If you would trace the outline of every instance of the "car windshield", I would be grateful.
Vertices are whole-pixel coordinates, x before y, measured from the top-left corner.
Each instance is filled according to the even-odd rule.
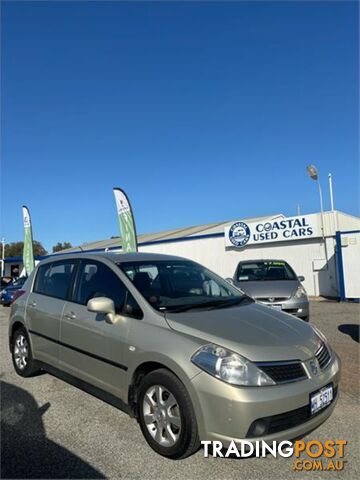
[[[251,301],[248,297],[220,277],[200,265],[190,261],[182,260],[161,260],[157,261],[122,263],[118,265],[147,301],[156,309],[162,311],[180,312],[197,308],[225,308],[246,301]]]
[[[292,269],[286,262],[273,260],[275,261],[262,261],[240,262],[237,273],[237,279],[239,282],[262,281],[273,281],[292,280],[296,280],[297,276]]]

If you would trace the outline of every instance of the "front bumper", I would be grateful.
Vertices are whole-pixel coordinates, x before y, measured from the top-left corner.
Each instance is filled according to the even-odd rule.
[[[309,302],[307,298],[303,298],[297,299],[293,297],[289,297],[291,298],[281,301],[268,302],[262,301],[258,302],[269,307],[275,308],[277,306],[281,306],[281,310],[285,313],[291,314],[296,316],[302,319],[308,320],[309,316]]]
[[[259,387],[240,387],[232,386],[215,378],[204,372],[200,373],[192,379],[192,386],[194,405],[197,417],[200,440],[220,440],[224,446],[228,446],[232,440],[238,441],[246,439],[251,441],[261,439],[266,441],[281,440],[290,440],[303,435],[316,428],[330,416],[335,406],[338,394],[328,407],[313,417],[308,416],[301,424],[264,436],[253,438],[248,436],[249,429],[255,420],[282,414],[309,406],[310,394],[315,391],[331,383],[337,391],[340,377],[340,360],[334,352],[332,360],[326,369],[315,377],[296,382],[273,386]]]

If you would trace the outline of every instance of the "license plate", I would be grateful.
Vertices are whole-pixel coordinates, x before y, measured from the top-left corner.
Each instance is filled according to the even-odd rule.
[[[266,304],[270,307],[276,310],[282,310],[282,305],[280,304]]]
[[[333,398],[333,386],[329,385],[315,392],[310,395],[310,401],[311,415],[313,415],[327,406],[332,402]]]
[[[280,304],[275,304],[263,302],[258,302],[264,305],[274,309],[277,310],[282,310],[282,305]]]

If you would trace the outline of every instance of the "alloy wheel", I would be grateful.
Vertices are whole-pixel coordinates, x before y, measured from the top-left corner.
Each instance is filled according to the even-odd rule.
[[[179,438],[181,430],[181,419],[179,405],[174,395],[166,387],[159,385],[153,385],[147,390],[143,399],[143,415],[146,426],[153,439],[161,446],[168,447],[175,445]]]
[[[24,370],[26,367],[28,363],[29,348],[28,343],[26,338],[23,334],[19,334],[16,338],[14,346],[14,360],[19,370]]]

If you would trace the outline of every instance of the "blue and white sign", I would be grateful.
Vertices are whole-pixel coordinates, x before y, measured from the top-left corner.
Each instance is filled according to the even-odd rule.
[[[229,226],[225,227],[225,246],[241,248],[249,244],[258,244],[283,241],[304,240],[310,238],[315,238],[321,236],[321,231],[318,225],[317,215],[312,214],[306,216],[286,217],[278,218],[256,223],[247,223],[240,221],[236,222]]]

